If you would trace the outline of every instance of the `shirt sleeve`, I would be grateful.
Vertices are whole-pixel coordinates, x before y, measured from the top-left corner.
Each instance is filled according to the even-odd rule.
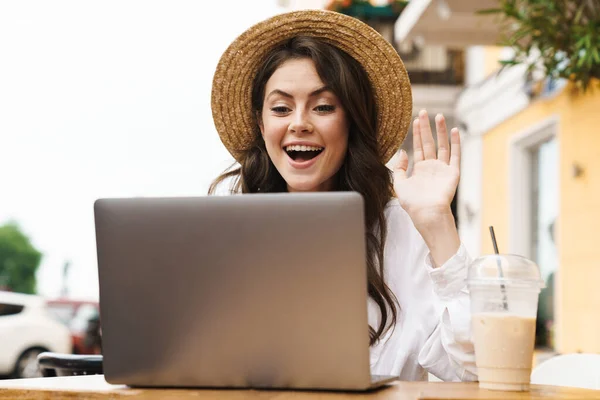
[[[470,326],[470,303],[468,291],[466,287],[467,268],[471,260],[462,243],[457,253],[439,268],[433,268],[430,253],[425,258],[425,267],[433,284],[433,289],[437,299],[438,322],[433,331],[425,343],[418,356],[418,363],[432,374],[445,381],[477,381],[474,349]]]

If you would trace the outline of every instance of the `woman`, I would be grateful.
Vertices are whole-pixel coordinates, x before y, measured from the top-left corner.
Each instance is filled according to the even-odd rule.
[[[407,132],[412,110],[410,86],[404,66],[394,49],[376,32],[356,19],[332,12],[311,10],[284,14],[255,25],[235,40],[221,58],[213,82],[212,106],[215,123],[222,141],[239,163],[239,167],[224,173],[211,186],[210,193],[227,180],[232,180],[231,193],[250,193],[352,190],[362,194],[365,204],[371,359],[371,373],[383,375],[398,375],[405,380],[425,380],[428,371],[444,380],[476,380],[474,356],[469,329],[469,301],[464,282],[469,259],[459,240],[450,207],[459,180],[460,142],[458,130],[454,129],[448,134],[443,116],[436,116],[437,152],[426,111],[421,111],[413,124],[414,168],[411,176],[407,177],[408,157],[402,150],[393,173],[384,165],[400,146]]]

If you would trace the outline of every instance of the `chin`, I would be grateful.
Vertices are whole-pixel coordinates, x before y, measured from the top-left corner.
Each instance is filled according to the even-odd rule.
[[[319,188],[323,186],[323,182],[317,179],[297,179],[291,178],[293,179],[285,179],[288,186],[290,192],[296,191],[299,192],[309,192],[320,191]]]

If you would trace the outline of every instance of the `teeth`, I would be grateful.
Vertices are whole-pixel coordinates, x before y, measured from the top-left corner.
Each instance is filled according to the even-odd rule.
[[[287,151],[319,151],[323,150],[323,147],[310,146],[300,145],[292,145],[290,146],[286,146],[285,149]]]

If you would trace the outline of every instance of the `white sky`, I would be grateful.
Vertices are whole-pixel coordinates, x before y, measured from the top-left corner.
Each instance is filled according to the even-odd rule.
[[[204,195],[211,180],[233,161],[220,142],[213,125],[210,108],[210,93],[213,71],[221,54],[235,37],[252,24],[281,11],[275,0],[182,1],[116,0],[88,1],[40,1],[4,0],[0,5],[0,222],[16,220],[44,255],[38,275],[38,292],[51,297],[59,295],[63,263],[70,259],[72,266],[68,282],[71,295],[78,298],[98,298],[97,266],[92,202],[99,197]]]

